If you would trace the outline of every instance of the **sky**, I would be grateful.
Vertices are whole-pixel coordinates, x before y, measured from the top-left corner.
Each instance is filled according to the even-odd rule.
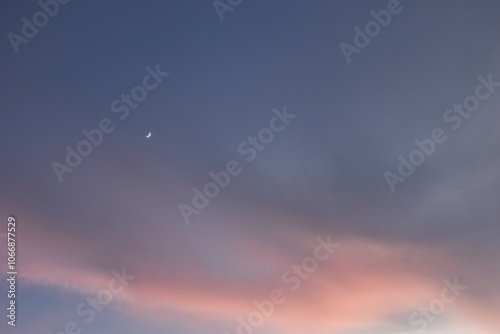
[[[500,262],[500,157],[500,4],[494,0],[463,1],[359,0],[276,0],[66,1],[44,0],[0,3],[0,27],[5,37],[0,45],[0,277],[1,333],[184,334],[492,334],[500,332]],[[12,214],[16,220],[16,326],[8,325],[7,220]]]

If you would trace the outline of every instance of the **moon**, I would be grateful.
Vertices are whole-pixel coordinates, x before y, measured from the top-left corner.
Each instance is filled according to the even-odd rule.
[[[150,131],[146,136],[146,138],[150,138],[152,135],[152,134]]]

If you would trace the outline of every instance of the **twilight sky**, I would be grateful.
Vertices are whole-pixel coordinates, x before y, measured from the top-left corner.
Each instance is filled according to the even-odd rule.
[[[10,43],[9,32],[23,38],[22,28],[41,7],[35,0],[0,3],[0,27],[5,37],[0,46],[0,227],[0,270],[1,333],[184,334],[496,334],[500,332],[500,262],[500,131],[500,3],[495,0],[400,0],[325,0],[220,1],[216,10],[211,0],[121,1],[73,0],[56,6],[60,9],[24,43]],[[18,303],[16,328],[7,325],[6,239],[7,217],[12,214],[17,218]],[[374,37],[366,36],[365,25],[391,10],[395,12]],[[272,299],[272,292],[281,293],[280,303],[263,302],[274,309],[268,317],[253,303]],[[345,56],[340,46],[349,44],[350,55]],[[99,145],[90,144],[83,131]],[[64,328],[74,322],[79,328]]]

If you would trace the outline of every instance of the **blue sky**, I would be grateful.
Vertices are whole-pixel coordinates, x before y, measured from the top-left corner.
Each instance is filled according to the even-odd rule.
[[[498,332],[499,291],[498,287],[499,179],[499,92],[482,84],[480,77],[500,82],[499,7],[497,1],[400,1],[401,11],[348,63],[339,45],[343,42],[355,45],[355,26],[363,28],[372,19],[371,11],[387,10],[389,1],[244,1],[220,19],[211,1],[74,1],[59,5],[59,12],[15,53],[7,35],[11,32],[22,35],[22,16],[31,20],[40,7],[35,0],[0,4],[0,26],[6,37],[0,45],[0,156],[0,211],[5,218],[12,213],[18,218],[19,304],[17,329],[1,322],[2,333],[59,333],[70,320],[81,325],[82,333],[179,333],[237,333],[238,318],[255,312],[253,300],[264,300],[276,288],[287,292],[287,299],[254,333],[320,334],[411,333],[420,328],[408,321],[412,314],[441,296],[446,281],[456,278],[468,288],[425,328],[428,334],[486,334]],[[297,291],[289,291],[281,275],[313,254],[319,238],[330,237],[342,247],[314,270]],[[78,305],[107,287],[115,271],[124,268],[135,277],[88,325],[75,311]],[[115,128],[59,182],[53,161],[66,165],[67,145],[76,150],[85,130],[97,129],[102,119],[109,119]],[[385,172],[398,176],[399,157],[408,160],[417,147],[414,141],[430,139],[435,128],[442,129],[448,138],[392,190]],[[169,73],[123,121],[111,108],[112,102],[143,84],[149,66]],[[252,160],[248,163],[237,147],[271,126],[275,111],[295,115]],[[192,199],[212,180],[209,173],[223,171],[233,159],[242,169],[204,208],[198,209]],[[490,93],[455,131],[444,117],[446,111],[476,93],[479,84],[482,93]],[[187,225],[179,206],[183,202],[195,212]],[[0,291],[8,289],[3,269]]]

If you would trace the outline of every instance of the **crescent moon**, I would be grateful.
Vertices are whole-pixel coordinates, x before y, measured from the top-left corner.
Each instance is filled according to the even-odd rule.
[[[146,137],[146,138],[150,138],[152,134],[150,131],[147,136]]]

